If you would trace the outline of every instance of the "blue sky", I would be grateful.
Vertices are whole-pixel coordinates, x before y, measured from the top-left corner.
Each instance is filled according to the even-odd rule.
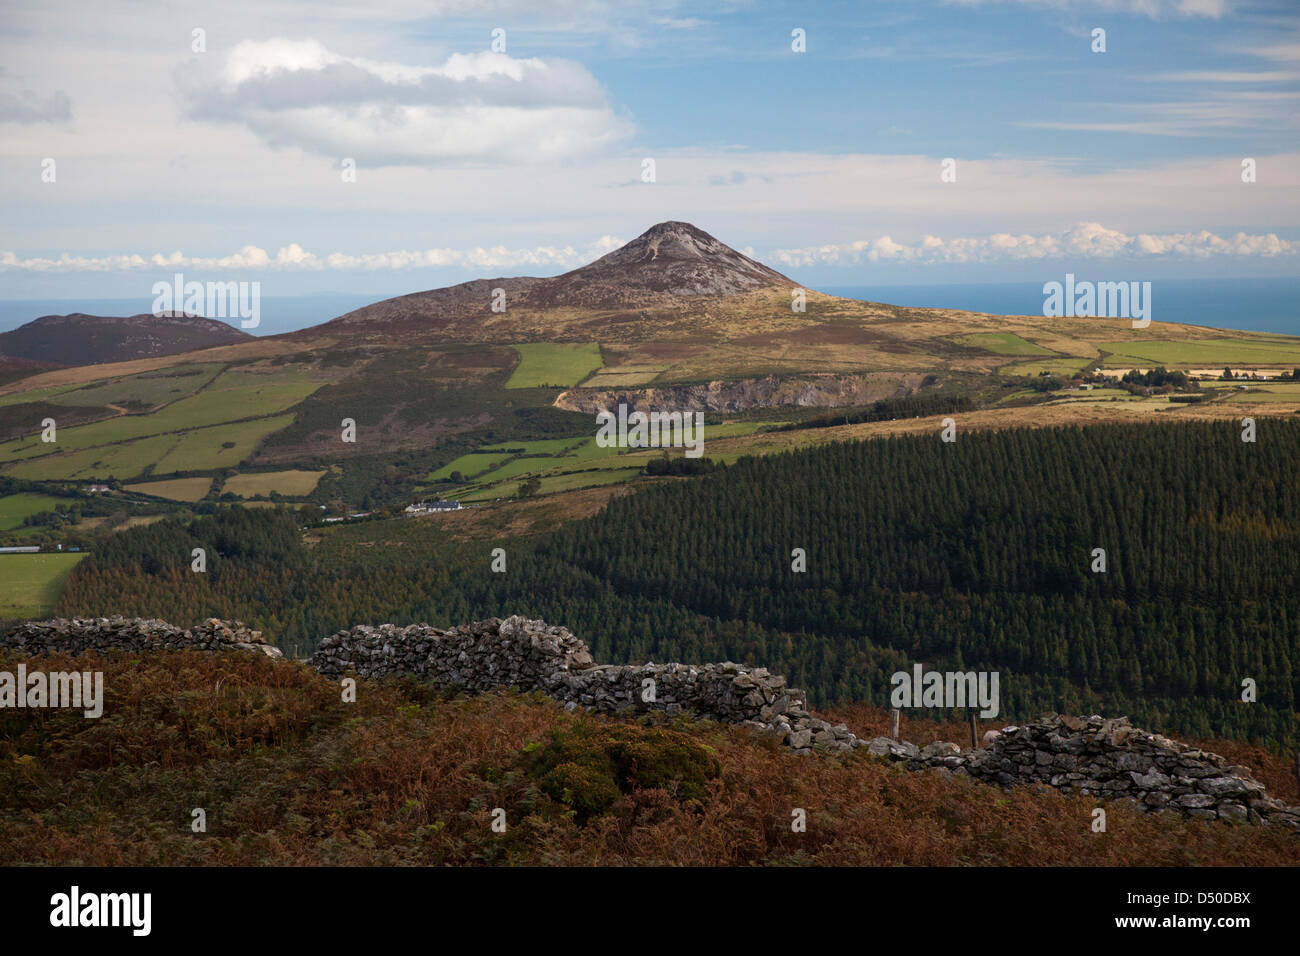
[[[140,296],[179,270],[191,279],[259,279],[267,296],[331,290],[400,293],[485,276],[560,273],[615,247],[661,219],[686,219],[812,286],[900,283],[1047,281],[1070,269],[1119,278],[1296,275],[1300,244],[1300,10],[1292,0],[895,0],[818,4],[440,0],[329,6],[278,1],[144,5],[53,1],[5,5],[0,41],[0,298]],[[1093,52],[1093,29],[1105,29],[1105,53]],[[793,29],[805,31],[806,52],[792,51]],[[1244,159],[1254,159],[1256,181],[1242,182]],[[940,178],[947,158],[955,161],[955,182]],[[504,49],[491,50],[494,28],[504,30]]]
[[[648,145],[681,143],[717,148],[739,143],[760,150],[787,150],[795,138],[802,148],[834,153],[901,152],[986,158],[1009,154],[1047,156],[1090,166],[1233,151],[1286,152],[1296,147],[1296,127],[1209,125],[1218,98],[1246,91],[1290,92],[1272,115],[1295,113],[1295,60],[1283,68],[1254,52],[1277,45],[1277,30],[1300,26],[1295,4],[1261,5],[1238,17],[1153,17],[1107,9],[1105,4],[1069,4],[1057,8],[1018,3],[950,4],[885,2],[817,5],[810,17],[807,5],[782,4],[720,12],[686,30],[671,30],[636,58],[598,47],[588,62],[599,65],[614,99],[638,117]],[[1175,131],[1158,127],[1164,103],[1199,108],[1199,119]],[[1128,135],[1102,138],[1092,129],[1062,131],[1025,124],[1134,124]],[[801,23],[809,33],[808,55],[791,56],[788,25]],[[1092,28],[1107,28],[1106,54],[1091,52]],[[1242,74],[1235,82],[1216,81],[1213,72]],[[764,120],[772,116],[790,117],[790,125]]]

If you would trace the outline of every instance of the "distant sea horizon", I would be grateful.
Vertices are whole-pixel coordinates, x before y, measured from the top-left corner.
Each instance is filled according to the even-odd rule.
[[[1260,278],[1151,279],[1152,320],[1225,329],[1300,335],[1300,276]],[[1041,282],[926,285],[866,285],[823,287],[820,291],[844,297],[911,307],[946,308],[1000,315],[1043,315],[1044,295]]]
[[[1152,319],[1158,321],[1230,329],[1300,335],[1300,276],[1261,278],[1152,279]],[[1042,315],[1044,297],[1041,282],[808,286],[829,294],[902,306],[958,309],[998,315]],[[261,299],[261,322],[258,328],[246,330],[257,337],[307,329],[389,296],[382,294],[320,293],[294,296],[266,296]],[[0,299],[0,332],[9,331],[42,316],[78,312],[96,315],[125,316],[150,312],[151,298]],[[237,318],[228,322],[238,328]]]

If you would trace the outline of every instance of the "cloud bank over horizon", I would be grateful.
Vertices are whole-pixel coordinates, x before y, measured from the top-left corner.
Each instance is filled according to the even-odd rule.
[[[1300,254],[1300,243],[1279,238],[1276,234],[1219,236],[1207,230],[1190,233],[1129,235],[1094,222],[1084,222],[1058,235],[998,234],[981,237],[940,238],[929,234],[912,243],[900,243],[887,236],[844,243],[793,249],[778,249],[771,253],[772,261],[789,267],[808,266],[848,266],[868,262],[988,263],[1017,260],[1062,259],[1168,258],[1195,261],[1220,256],[1242,256],[1270,258]]]
[[[996,234],[987,236],[943,238],[929,234],[912,243],[899,243],[887,235],[849,242],[763,252],[747,246],[742,252],[775,267],[851,267],[865,262],[944,263],[991,263],[1007,261],[1058,260],[1162,259],[1195,262],[1214,257],[1247,257],[1269,259],[1300,255],[1300,242],[1288,241],[1273,234],[1220,236],[1210,232],[1129,235],[1094,222],[1084,222],[1058,235]],[[293,242],[274,253],[250,244],[227,256],[189,256],[180,251],[143,255],[134,253],[103,256],[20,257],[14,252],[0,250],[0,273],[8,270],[48,273],[136,271],[154,269],[238,270],[243,272],[349,270],[382,271],[456,267],[489,269],[527,267],[575,269],[623,245],[627,241],[606,234],[583,248],[548,246],[512,249],[505,246],[391,251],[356,255],[340,252],[316,254]]]

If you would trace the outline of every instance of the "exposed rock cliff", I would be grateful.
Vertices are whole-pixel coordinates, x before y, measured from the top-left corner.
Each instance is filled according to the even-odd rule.
[[[713,381],[705,384],[611,389],[571,389],[560,394],[554,403],[557,408],[591,414],[604,410],[613,410],[625,403],[630,410],[739,412],[754,408],[788,405],[802,407],[836,407],[867,404],[885,398],[909,394],[919,385],[921,376],[836,375],[830,374],[792,377],[767,376],[762,378],[730,381]]]

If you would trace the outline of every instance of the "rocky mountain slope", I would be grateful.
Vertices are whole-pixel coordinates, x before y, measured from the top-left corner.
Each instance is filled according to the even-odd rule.
[[[692,300],[712,299],[797,286],[792,280],[735,250],[690,223],[672,221],[658,223],[631,242],[585,266],[551,278],[526,277],[485,279],[384,300],[342,316],[317,330],[337,332],[377,325],[449,332],[458,329],[470,333],[475,325],[507,322],[512,314],[551,310],[618,310],[667,309],[676,311],[692,306]],[[492,309],[495,289],[505,291],[505,312]]]
[[[634,240],[585,266],[531,287],[527,301],[537,305],[561,305],[600,307],[650,303],[664,296],[685,297],[734,295],[772,286],[794,287],[796,283],[774,270],[742,254],[690,223],[671,221],[656,224]]]

